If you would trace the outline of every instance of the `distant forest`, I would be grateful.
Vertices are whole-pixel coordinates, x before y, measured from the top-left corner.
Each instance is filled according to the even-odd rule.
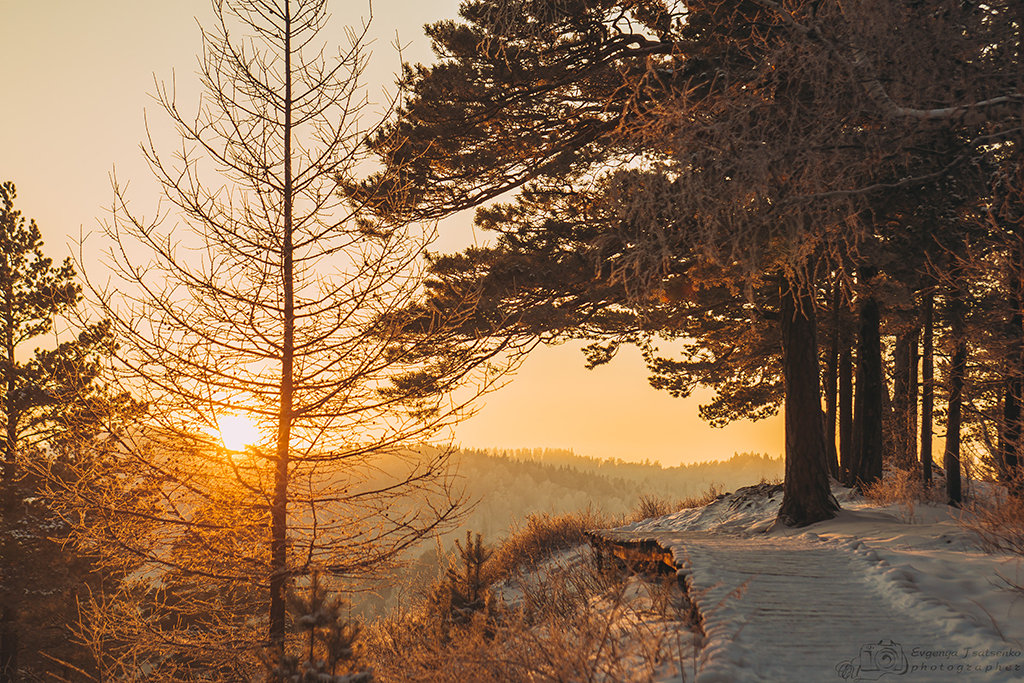
[[[667,468],[656,462],[629,462],[619,459],[600,459],[583,456],[564,449],[537,448],[508,450],[488,449],[484,450],[464,449],[454,454],[453,463],[459,477],[457,484],[475,506],[462,523],[461,528],[477,532],[492,540],[504,537],[512,525],[535,513],[564,513],[589,507],[615,517],[628,513],[644,495],[673,501],[702,493],[713,486],[724,492],[765,479],[781,479],[784,472],[783,459],[749,453],[736,454],[727,461],[711,461]]]

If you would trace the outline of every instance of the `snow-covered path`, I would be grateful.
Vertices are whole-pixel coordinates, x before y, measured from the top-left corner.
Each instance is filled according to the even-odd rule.
[[[960,657],[963,653],[1012,648],[998,634],[941,604],[930,602],[907,582],[902,591],[885,589],[885,566],[879,567],[869,551],[862,554],[806,537],[741,538],[700,532],[670,539],[657,539],[677,553],[677,561],[689,575],[692,596],[705,618],[704,666],[697,681],[796,681],[877,680],[883,677],[925,681],[1020,681],[1024,674],[983,669],[1024,663],[1013,657]],[[900,576],[888,577],[896,589]],[[967,670],[966,664],[980,666],[980,670]]]
[[[901,524],[877,510],[843,511],[838,519],[804,533],[782,530],[764,533],[765,508],[736,516],[737,504],[724,500],[709,507],[651,520],[602,534],[611,541],[653,541],[671,553],[704,620],[705,640],[696,680],[701,683],[754,681],[808,683],[848,680],[921,681],[1024,681],[1024,653],[1016,631],[1017,613],[1007,622],[1002,611],[972,601],[970,591],[959,597],[943,581],[972,581],[996,595],[993,603],[1021,601],[1010,592],[1000,592],[969,550],[957,548],[944,532],[935,534],[937,548],[895,540],[892,528],[901,526],[924,533],[935,530],[927,524]],[[889,540],[876,543],[879,537],[860,534],[866,526],[882,531]]]

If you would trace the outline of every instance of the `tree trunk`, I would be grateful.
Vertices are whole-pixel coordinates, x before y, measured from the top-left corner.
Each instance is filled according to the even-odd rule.
[[[5,390],[3,398],[3,412],[5,423],[2,481],[0,485],[0,490],[6,494],[3,503],[4,509],[11,509],[14,504],[13,495],[13,488],[16,472],[17,440],[18,430],[17,425],[19,417],[17,413],[17,370],[15,352],[15,300],[13,276],[8,257],[4,254],[3,263],[5,280],[3,288],[4,344],[4,374]]]
[[[918,436],[918,412],[919,374],[920,355],[919,350],[920,327],[915,325],[909,344],[910,356],[910,362],[907,392],[907,436],[909,460],[913,468],[917,468],[918,456],[917,440]]]
[[[838,402],[839,424],[839,450],[841,479],[848,487],[853,484],[851,471],[852,463],[853,435],[853,363],[852,352],[848,339],[844,339],[839,359],[839,381]]]
[[[883,448],[883,385],[879,306],[876,298],[869,293],[864,299],[860,307],[858,331],[857,380],[854,410],[855,438],[852,474],[853,484],[860,490],[881,479]],[[862,284],[869,285],[875,274],[872,269],[862,269]]]
[[[778,518],[786,526],[803,526],[834,517],[839,506],[830,490],[821,405],[820,380],[814,304],[811,295],[798,284],[783,279],[781,289],[783,371],[785,384],[785,435],[786,449],[784,495]]]
[[[1015,486],[1019,485],[1021,478],[1020,468],[1021,410],[1022,391],[1024,391],[1024,383],[1019,375],[1008,378],[1005,382],[1003,405],[1002,426],[999,450],[1000,454],[1000,479]]]
[[[934,391],[934,355],[933,351],[934,337],[934,294],[930,289],[924,296],[922,303],[923,331],[921,369],[922,380],[921,393],[921,455],[922,477],[926,487],[932,482],[932,469],[933,459],[932,454]]]
[[[826,360],[825,383],[825,436],[829,471],[832,477],[838,480],[840,476],[838,457],[836,446],[837,381],[838,377],[838,363],[841,323],[840,308],[841,302],[838,282],[833,285],[833,305],[832,328],[830,336],[830,343]]]
[[[291,9],[290,2],[284,2],[285,24],[285,45],[284,74],[285,78],[284,111],[284,180],[283,197],[284,229],[282,251],[283,313],[282,317],[283,333],[281,357],[281,381],[273,499],[271,505],[271,559],[269,583],[270,598],[268,639],[271,648],[283,652],[286,628],[286,591],[288,576],[287,548],[288,528],[287,512],[289,481],[290,439],[293,405],[294,335],[295,322],[294,305],[293,221],[292,136]]]
[[[907,470],[914,469],[916,462],[916,402],[917,368],[916,351],[918,334],[916,328],[898,335],[894,349],[893,425],[893,464],[900,469]]]
[[[1021,434],[1021,407],[1024,391],[1024,310],[1024,296],[1020,268],[1024,267],[1024,245],[1018,240],[1013,251],[1009,287],[1010,293],[1011,317],[1009,329],[1010,342],[1006,361],[1007,375],[1004,386],[1003,409],[999,448],[1000,478],[1015,488],[1020,488],[1022,481],[1020,466]]]
[[[947,430],[943,460],[943,464],[945,471],[947,500],[950,505],[959,506],[963,500],[960,464],[960,437],[962,418],[962,394],[966,370],[967,349],[965,335],[965,315],[963,298],[959,285],[959,269],[955,269],[951,274],[952,283],[948,292],[951,337],[953,350],[948,379],[949,396],[947,414]]]

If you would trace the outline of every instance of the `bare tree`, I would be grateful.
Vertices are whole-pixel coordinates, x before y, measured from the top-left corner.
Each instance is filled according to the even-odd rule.
[[[457,314],[417,320],[413,335],[404,314],[420,295],[419,260],[433,233],[429,227],[407,225],[371,226],[335,192],[336,180],[354,177],[362,162],[364,98],[358,80],[366,60],[362,33],[348,30],[348,47],[335,59],[323,49],[329,20],[326,0],[213,0],[214,22],[204,30],[199,72],[203,90],[196,115],[180,108],[173,86],[158,85],[157,100],[176,128],[182,144],[172,153],[164,152],[151,132],[142,149],[166,200],[155,217],[145,218],[130,206],[125,189],[116,179],[114,212],[106,225],[111,273],[105,280],[86,263],[96,304],[114,321],[124,382],[148,408],[146,419],[121,440],[118,456],[90,479],[107,483],[104,496],[70,491],[70,504],[93,512],[92,540],[110,561],[134,568],[124,594],[130,600],[104,606],[139,639],[148,637],[174,653],[146,659],[146,666],[172,678],[203,671],[233,677],[263,638],[279,653],[288,633],[285,594],[294,577],[320,571],[339,577],[370,571],[452,516],[456,505],[444,469],[446,449],[425,447],[466,412],[468,402],[494,380],[501,341],[484,346],[451,332],[458,326]],[[259,434],[246,449],[230,450],[219,442],[229,420],[251,421]],[[122,668],[140,667],[140,650],[125,646],[109,660]],[[148,608],[130,602],[146,593]]]

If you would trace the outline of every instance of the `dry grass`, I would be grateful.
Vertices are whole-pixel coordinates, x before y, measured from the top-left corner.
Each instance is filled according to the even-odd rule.
[[[548,681],[614,681],[626,683],[649,683],[667,672],[683,675],[682,680],[689,680],[695,665],[694,653],[698,644],[684,623],[690,614],[674,581],[651,585],[636,579],[613,578],[579,564],[553,566],[525,590],[518,605],[506,606],[493,621],[482,617],[439,638],[424,615],[378,623],[368,634],[368,651],[373,652],[375,673],[380,682],[419,681],[437,683]]]
[[[495,608],[479,613],[467,623],[452,625],[421,606],[368,627],[364,638],[378,680],[440,683],[554,681],[646,683],[668,674],[692,681],[699,628],[687,623],[696,618],[674,576],[658,583],[601,571],[588,548],[562,553],[585,543],[584,531],[606,525],[610,521],[588,512],[573,515],[533,517],[493,552],[491,575],[502,579],[493,587],[495,595],[504,595]]]
[[[715,501],[721,494],[719,487],[713,484],[706,491],[701,494],[671,501],[667,499],[645,494],[639,500],[628,517],[629,521],[635,521],[668,515],[683,509],[702,507]]]
[[[514,526],[509,537],[496,548],[490,562],[488,576],[492,583],[507,579],[515,575],[524,568],[534,567],[554,554],[586,542],[586,531],[613,526],[615,521],[604,515],[588,508],[579,512],[560,515],[542,514],[529,516],[524,524]]]
[[[936,485],[926,488],[917,471],[895,468],[886,472],[882,479],[866,487],[863,492],[864,497],[874,503],[881,505],[899,505],[905,522],[912,523],[917,522],[916,507],[921,504],[942,504],[945,500],[942,491]]]
[[[976,501],[964,511],[960,518],[960,524],[976,535],[983,549],[990,551],[1004,551],[1024,555],[1024,498],[1013,495],[1004,490],[1000,489],[997,494],[984,501]]]

